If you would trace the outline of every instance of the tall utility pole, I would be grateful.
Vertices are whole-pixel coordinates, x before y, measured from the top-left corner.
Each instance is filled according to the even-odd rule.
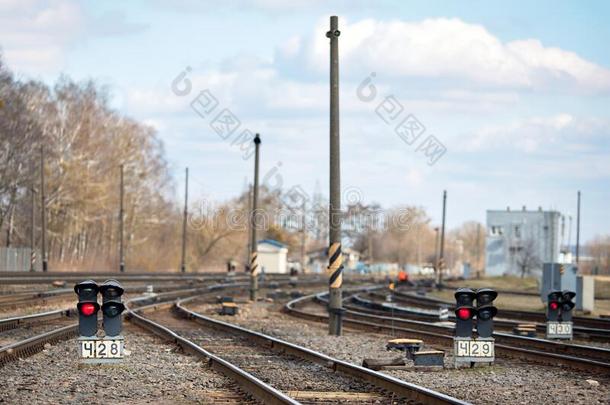
[[[185,195],[184,210],[183,225],[182,240],[181,263],[181,271],[183,274],[186,270],[185,261],[186,248],[187,230],[188,208],[188,183],[189,171],[188,166],[185,170]]]
[[[442,221],[441,233],[440,250],[439,267],[438,278],[439,276],[438,282],[439,288],[442,284],[442,272],[444,265],[444,249],[445,229],[446,207],[447,192],[444,189],[443,194],[443,198]]]
[[[252,225],[251,227],[252,199],[252,185],[248,183],[248,187],[247,198],[248,198],[247,205],[247,212],[250,220],[247,221],[247,229],[248,233],[247,242],[247,249],[245,263],[245,271],[248,272],[250,267],[249,266],[250,257],[251,253],[251,233]]]
[[[119,269],[122,274],[125,270],[124,255],[124,243],[123,238],[124,230],[123,226],[124,218],[124,166],[122,163],[120,166],[120,198],[119,221]]]
[[[36,254],[35,251],[35,219],[36,205],[35,201],[36,191],[33,183],[30,191],[31,193],[31,211],[30,245],[31,250],[30,259],[30,271],[35,271]]]
[[[579,254],[580,232],[580,211],[581,193],[579,190],[577,193],[577,216],[576,237],[576,262],[578,265],[579,261]]]
[[[479,268],[480,260],[480,247],[481,227],[480,225],[477,221],[476,247],[476,263],[477,271],[476,269],[477,278],[481,277],[480,276],[480,266]]]
[[[41,145],[40,154],[40,164],[41,186],[41,233],[42,231],[41,240],[41,245],[42,267],[43,272],[48,272],[48,265],[46,251],[46,213],[45,190],[44,167],[44,147],[45,146]]]
[[[301,270],[302,275],[305,271],[305,258],[306,236],[306,204],[304,199],[302,204],[301,227],[301,250],[300,252]]]
[[[343,272],[341,242],[340,157],[339,103],[339,68],[338,43],[340,32],[338,28],[338,16],[330,16],[330,30],[325,34],[330,40],[330,179],[329,230],[329,264],[328,268],[329,280],[329,335],[341,336],[342,329],[342,276]]]
[[[435,227],[434,229],[435,233],[435,238],[434,259],[434,267],[435,275],[438,280],[439,262],[439,227]]]
[[[250,226],[251,228],[250,233],[251,237],[250,242],[251,253],[250,258],[250,300],[256,301],[258,288],[258,276],[260,272],[257,261],[257,247],[256,216],[258,205],[259,168],[260,148],[261,140],[259,134],[257,133],[253,141],[255,145],[254,179],[252,205],[252,210],[250,214]]]

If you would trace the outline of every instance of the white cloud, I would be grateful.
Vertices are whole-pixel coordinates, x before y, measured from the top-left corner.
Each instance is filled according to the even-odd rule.
[[[145,26],[141,24],[130,23],[121,12],[111,11],[99,16],[89,16],[77,2],[66,0],[10,0],[0,1],[0,46],[8,66],[17,73],[36,76],[48,72],[56,74],[63,69],[66,54],[70,48],[89,36],[123,35],[141,31]]]
[[[606,139],[610,131],[610,122],[594,118],[576,117],[565,112],[551,116],[537,117],[531,117],[502,125],[484,127],[474,133],[459,137],[467,141],[455,146],[460,149],[471,152],[486,150],[501,150],[505,151],[516,150],[528,153],[538,153],[551,150],[562,153],[568,154],[576,152],[604,152],[597,149],[604,144],[601,140]]]
[[[485,86],[540,90],[554,90],[585,93],[610,91],[610,70],[582,58],[575,53],[558,48],[544,46],[539,40],[529,39],[503,42],[481,25],[467,23],[457,18],[436,18],[415,22],[395,20],[385,21],[366,19],[352,23],[341,21],[340,53],[342,70],[348,74],[374,71],[397,77],[416,77],[458,79]],[[325,19],[320,21],[312,37],[301,41],[291,38],[288,43],[279,48],[277,55],[281,63],[304,65],[317,72],[327,72],[328,40],[321,34],[327,30],[328,23]],[[300,48],[299,52],[294,51],[296,46]]]
[[[65,49],[83,30],[84,15],[80,7],[72,2],[61,0],[53,0],[49,2],[30,0],[22,1],[0,2],[0,43],[8,65],[17,72],[24,72],[30,74],[39,74],[43,71],[53,71],[62,67]]]

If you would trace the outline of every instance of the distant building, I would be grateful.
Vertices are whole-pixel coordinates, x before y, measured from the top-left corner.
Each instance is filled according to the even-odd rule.
[[[527,211],[524,206],[522,211],[502,210],[487,210],[486,262],[486,276],[499,276],[507,274],[519,276],[524,265],[528,268],[528,272],[538,276],[542,270],[542,263],[557,262],[560,257],[560,213],[556,211],[544,211],[540,208],[535,211]]]
[[[284,274],[288,272],[287,260],[288,250],[287,246],[277,241],[268,239],[258,241],[257,245],[258,259],[258,264],[265,273],[265,274],[276,273]]]
[[[324,247],[307,252],[307,262],[309,267],[315,272],[324,272],[328,265],[328,247]],[[342,247],[344,270],[352,270],[356,269],[357,265],[360,260],[361,254],[357,251],[348,247]]]

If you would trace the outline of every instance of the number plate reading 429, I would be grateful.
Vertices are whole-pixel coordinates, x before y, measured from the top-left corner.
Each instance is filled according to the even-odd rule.
[[[123,340],[93,339],[83,339],[79,340],[80,348],[80,355],[83,360],[119,359],[123,358]]]
[[[474,339],[455,339],[455,344],[454,351],[456,359],[475,362],[477,361],[486,362],[494,361],[494,343],[493,339],[488,340]]]

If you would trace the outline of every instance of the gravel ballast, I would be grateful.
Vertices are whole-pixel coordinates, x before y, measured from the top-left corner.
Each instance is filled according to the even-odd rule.
[[[247,399],[230,380],[210,369],[196,357],[177,353],[177,346],[163,341],[138,327],[126,323],[124,330],[126,342],[125,347],[129,354],[120,365],[79,365],[76,340],[72,339],[51,346],[38,354],[9,364],[0,369],[0,403],[15,404],[97,404],[120,403],[138,404],[181,403],[217,403],[229,398],[229,403],[247,403]]]
[[[568,369],[521,362],[510,359],[497,358],[493,366],[458,370],[451,368],[450,348],[435,347],[446,351],[445,363],[447,368],[437,371],[403,370],[383,371],[409,382],[418,384],[470,402],[481,404],[530,404],[534,403],[581,404],[610,404],[610,377]],[[217,314],[218,305],[191,303],[188,308],[204,314],[301,345],[337,358],[361,365],[364,358],[388,358],[395,357],[396,353],[386,351],[385,347],[388,339],[392,338],[391,334],[384,335],[346,329],[341,337],[329,336],[327,324],[305,321],[280,312],[282,305],[263,302],[240,305],[240,313],[235,316],[221,316]]]

